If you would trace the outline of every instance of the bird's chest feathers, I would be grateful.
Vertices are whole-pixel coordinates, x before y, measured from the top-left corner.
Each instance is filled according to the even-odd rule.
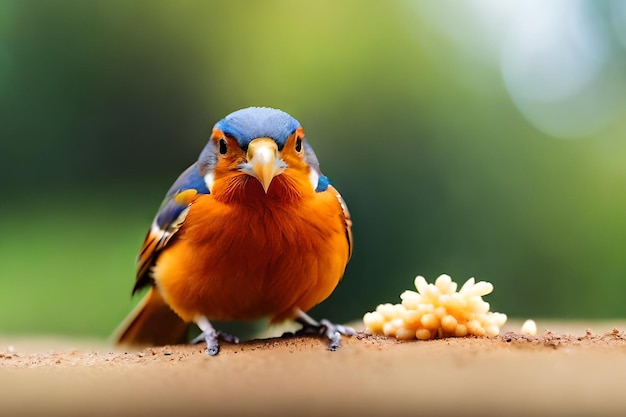
[[[198,314],[217,319],[245,319],[266,316],[285,317],[296,307],[306,310],[326,298],[339,281],[346,263],[348,251],[339,203],[335,197],[321,193],[302,198],[283,199],[267,194],[257,194],[253,199],[224,202],[206,195],[194,201],[184,222],[169,250],[162,254],[155,269],[155,277],[166,298],[181,317],[190,320]]]
[[[302,274],[302,269],[309,267],[325,256],[327,241],[337,233],[338,227],[333,220],[337,217],[328,215],[328,210],[316,203],[313,199],[286,202],[269,197],[238,203],[223,204],[209,198],[198,200],[191,208],[180,236],[196,254],[198,262],[213,270],[218,274],[226,274],[234,279],[253,274],[260,280],[281,279],[277,274]]]
[[[282,175],[275,179],[266,194],[256,180],[245,175],[230,183],[238,186],[225,187],[226,191],[218,196],[206,196],[197,200],[192,206],[188,217],[185,223],[189,223],[189,237],[201,244],[217,245],[232,254],[242,256],[264,255],[269,258],[280,256],[285,252],[296,252],[303,249],[310,250],[318,241],[322,242],[326,234],[330,233],[329,226],[324,218],[327,212],[307,181],[292,175]]]
[[[270,204],[232,205],[215,204],[208,199],[193,204],[184,225],[178,233],[174,251],[182,255],[178,260],[186,259],[171,272],[177,279],[162,283],[166,292],[178,293],[172,297],[183,299],[190,312],[185,313],[182,307],[176,311],[184,317],[191,317],[198,312],[205,316],[220,319],[246,319],[272,315],[285,315],[295,307],[308,308],[325,298],[338,281],[340,275],[328,269],[335,257],[332,245],[327,244],[338,231],[338,227],[325,218],[324,209],[316,212],[311,204],[291,205]],[[328,284],[319,285],[321,279],[328,279]]]

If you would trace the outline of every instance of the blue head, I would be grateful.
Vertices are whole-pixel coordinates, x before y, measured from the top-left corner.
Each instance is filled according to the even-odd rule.
[[[235,138],[242,149],[246,150],[249,143],[256,138],[264,137],[273,138],[281,151],[288,137],[295,132],[300,125],[298,121],[288,114],[280,110],[263,107],[251,107],[236,111],[230,114],[216,124],[215,128],[220,130],[228,136]]]
[[[229,141],[243,151],[241,161],[229,167],[258,177],[261,172],[254,172],[251,165],[259,165],[254,161],[249,160],[259,139],[272,142],[277,152],[273,167],[264,169],[269,170],[264,175],[268,176],[263,182],[266,192],[272,177],[278,175],[286,169],[288,165],[280,158],[286,143],[296,144],[301,142],[301,157],[308,167],[313,188],[319,191],[324,191],[329,185],[328,179],[322,175],[317,158],[312,148],[304,138],[304,133],[298,121],[288,114],[280,110],[262,107],[251,107],[233,112],[217,123],[214,127],[212,138],[201,154],[198,163],[199,175],[205,178],[209,191],[212,187],[213,173],[221,156],[225,155],[230,149]]]

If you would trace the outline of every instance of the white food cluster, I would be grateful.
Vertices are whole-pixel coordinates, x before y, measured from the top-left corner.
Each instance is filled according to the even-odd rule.
[[[374,312],[369,312],[364,315],[363,320],[367,330],[374,334],[382,334],[406,340],[411,339],[427,340],[436,338],[473,336],[497,336],[508,317],[504,314],[489,311],[490,305],[481,299],[493,291],[493,284],[483,281],[477,282],[471,277],[457,293],[457,283],[453,282],[450,276],[444,274],[438,277],[434,284],[428,284],[424,277],[418,275],[415,279],[416,291],[408,290],[401,294],[402,304],[380,304]]]
[[[529,320],[525,321],[522,325],[521,330],[521,334],[528,335],[536,335],[537,333],[537,326],[534,320]]]

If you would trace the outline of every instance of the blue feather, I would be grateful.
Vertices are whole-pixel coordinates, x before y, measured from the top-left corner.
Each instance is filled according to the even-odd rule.
[[[175,221],[187,206],[177,203],[174,198],[177,194],[185,190],[194,189],[200,194],[210,194],[203,176],[200,174],[197,162],[188,168],[183,172],[169,189],[156,217],[156,224],[163,230],[167,229],[170,224]]]
[[[321,192],[326,191],[326,190],[330,184],[330,180],[326,176],[322,175],[320,175],[317,186],[315,190],[317,192]]]
[[[190,189],[195,189],[198,193],[205,194],[211,194],[206,184],[204,177],[200,172],[198,163],[194,163],[183,172],[171,186],[166,195],[165,200],[167,200],[182,191]]]
[[[188,205],[182,205],[178,203],[173,199],[171,199],[164,203],[164,205],[160,209],[155,220],[157,225],[163,230],[168,230],[170,225],[174,222],[187,206]]]
[[[215,128],[222,130],[225,134],[236,139],[239,145],[243,150],[247,149],[249,143],[256,138],[267,137],[274,139],[281,151],[289,136],[300,126],[299,122],[291,116],[283,111],[271,108],[261,107],[251,107],[231,113],[216,124]]]

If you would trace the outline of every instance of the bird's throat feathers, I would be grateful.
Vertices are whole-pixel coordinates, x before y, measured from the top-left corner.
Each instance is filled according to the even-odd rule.
[[[230,204],[243,204],[247,205],[266,204],[283,204],[296,203],[305,198],[312,197],[314,193],[308,177],[289,169],[277,176],[273,179],[266,193],[262,186],[256,178],[241,172],[234,172],[215,180],[212,191],[212,197],[223,203]]]

